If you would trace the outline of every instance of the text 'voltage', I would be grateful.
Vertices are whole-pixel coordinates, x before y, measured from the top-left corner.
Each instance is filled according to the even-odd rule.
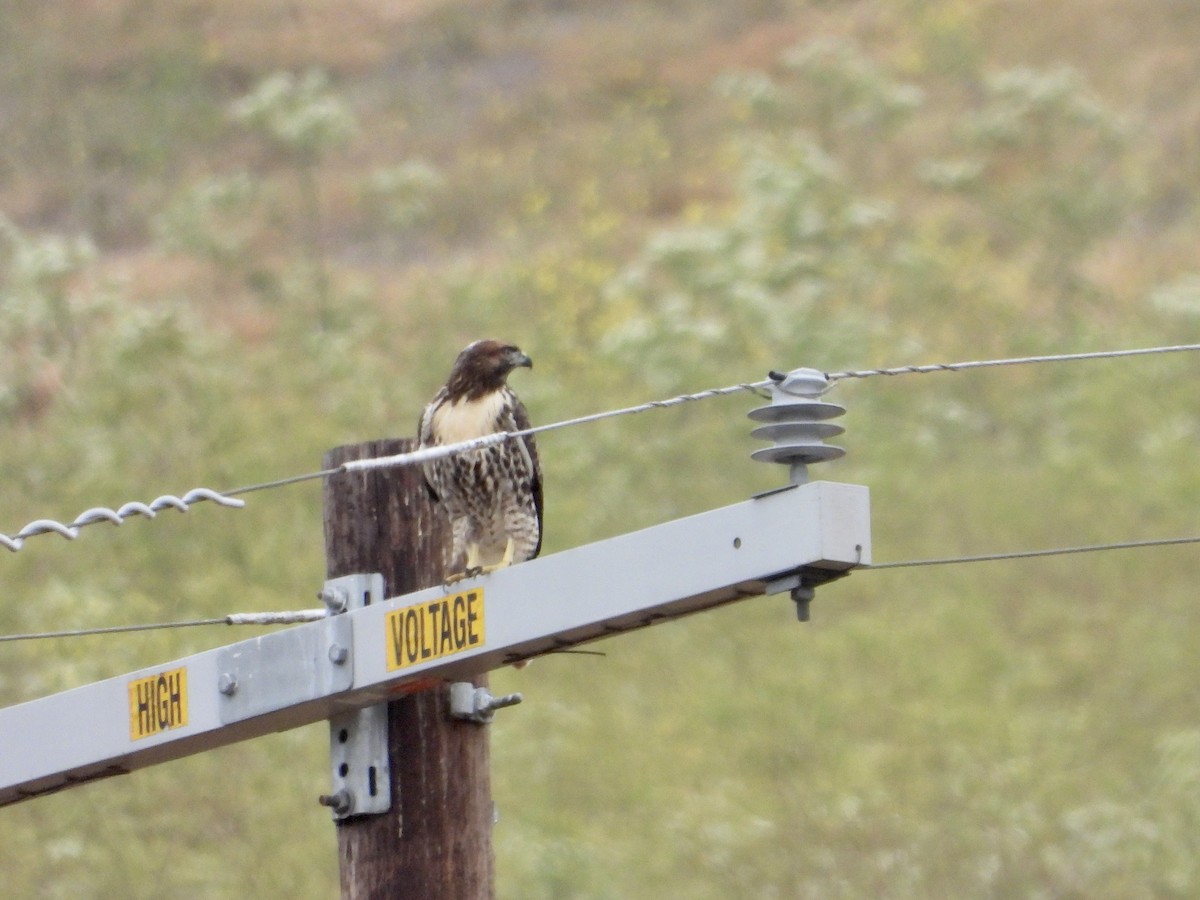
[[[450,656],[482,646],[485,640],[484,597],[482,588],[474,588],[468,591],[416,604],[389,612],[386,618],[387,642],[387,670],[394,671],[425,662]]]

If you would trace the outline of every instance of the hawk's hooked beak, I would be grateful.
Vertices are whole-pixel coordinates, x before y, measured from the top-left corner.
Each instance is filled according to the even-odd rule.
[[[508,360],[510,364],[513,368],[522,367],[532,368],[533,364],[532,359],[524,353],[518,350],[515,350],[510,353]]]

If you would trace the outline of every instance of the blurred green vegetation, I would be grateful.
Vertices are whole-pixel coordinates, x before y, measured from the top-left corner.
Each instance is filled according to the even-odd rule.
[[[314,469],[329,446],[407,433],[461,345],[485,334],[517,341],[538,363],[517,385],[538,422],[759,377],[770,367],[846,368],[1196,341],[1199,326],[1200,10],[1186,3],[761,2],[727,5],[428,0],[394,3],[14,0],[0,7],[0,416],[4,439],[0,529],[203,485],[220,489]],[[492,681],[528,699],[492,726],[501,897],[1191,897],[1200,889],[1200,709],[1191,549],[1178,548],[934,569],[863,572],[820,590],[812,624],[799,627],[785,598],[763,599],[604,643],[605,658],[557,656]],[[1200,428],[1188,356],[843,383],[849,455],[817,475],[871,486],[879,561],[1194,533],[1200,482],[1192,466]],[[16,897],[333,897],[337,888],[334,830],[314,798],[326,788],[326,736],[313,726],[2,810],[4,890]],[[88,530],[74,544],[43,536],[6,558],[0,633],[186,618],[305,605],[323,576],[319,491],[302,485],[254,496],[240,513],[209,508]],[[740,499],[780,481],[782,472],[749,463],[745,396],[546,434],[548,552]],[[11,704],[235,639],[226,630],[3,644],[0,703]]]

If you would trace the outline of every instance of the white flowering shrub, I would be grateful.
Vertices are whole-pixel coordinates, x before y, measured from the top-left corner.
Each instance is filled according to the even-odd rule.
[[[264,135],[277,150],[303,164],[313,164],[329,151],[345,144],[357,128],[353,112],[331,88],[327,74],[315,69],[298,76],[289,72],[276,72],[263,79],[254,90],[231,105],[230,114],[234,120]]]
[[[24,232],[0,215],[0,421],[35,417],[47,407],[61,389],[68,370],[73,366],[95,318],[101,314],[102,304],[97,293],[78,284],[97,255],[92,241],[84,236],[35,235]]]
[[[231,268],[245,264],[247,252],[258,226],[249,214],[261,191],[261,184],[245,171],[232,174],[208,177],[185,187],[152,222],[160,246],[166,251],[185,253],[208,261],[221,268]]]

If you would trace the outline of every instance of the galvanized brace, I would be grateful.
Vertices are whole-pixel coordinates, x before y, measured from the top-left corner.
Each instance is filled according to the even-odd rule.
[[[389,811],[391,803],[391,778],[388,751],[388,714],[386,702],[346,712],[330,718],[331,793],[320,797],[318,802],[330,808],[334,821],[360,815],[376,815]],[[320,595],[333,619],[348,611],[365,607],[384,600],[384,586],[381,574],[345,576],[327,581]],[[327,651],[331,663],[348,671],[352,679],[354,664],[351,644],[332,643]]]

